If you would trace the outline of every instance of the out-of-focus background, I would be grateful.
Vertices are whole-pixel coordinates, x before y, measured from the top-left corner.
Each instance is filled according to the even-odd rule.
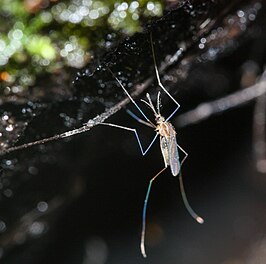
[[[262,93],[253,100],[247,99],[260,86],[265,88],[266,35],[265,0],[207,1],[134,1],[76,0],[62,1],[36,0],[12,1],[2,0],[0,8],[0,132],[1,165],[0,178],[0,263],[37,263],[96,264],[115,263],[246,264],[262,264],[266,262],[266,163],[265,122],[266,96]],[[171,120],[176,129],[178,143],[189,155],[181,170],[191,207],[206,220],[203,225],[197,224],[186,211],[181,198],[178,181],[167,169],[154,183],[148,206],[146,244],[148,259],[143,259],[139,248],[143,202],[149,181],[164,165],[157,141],[146,156],[142,157],[133,133],[100,125],[83,134],[4,154],[11,147],[38,140],[78,128],[89,120],[105,113],[109,115],[108,122],[137,129],[146,147],[155,133],[126,114],[125,108],[139,114],[132,104],[128,104],[118,112],[111,114],[106,111],[120,103],[126,96],[108,70],[107,66],[130,92],[136,92],[142,83],[144,92],[135,99],[152,121],[152,113],[140,101],[148,91],[154,101],[159,90],[155,76],[149,33],[153,35],[153,43],[162,82],[182,107]],[[162,91],[162,114],[168,116],[176,106]]]

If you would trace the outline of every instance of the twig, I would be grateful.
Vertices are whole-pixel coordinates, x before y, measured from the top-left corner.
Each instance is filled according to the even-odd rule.
[[[0,155],[3,155],[15,151],[27,148],[32,146],[44,144],[51,141],[62,139],[68,137],[88,131],[92,128],[102,123],[108,118],[117,112],[122,108],[126,106],[130,101],[129,98],[124,99],[114,106],[110,108],[103,113],[91,119],[81,127],[76,129],[72,130],[53,136],[46,138],[21,145],[13,147],[3,150],[0,151]],[[153,77],[149,78],[145,81],[145,82],[140,85],[136,85],[134,91],[131,95],[133,98],[139,96],[151,83],[153,79]]]
[[[194,109],[187,112],[179,116],[176,122],[177,126],[182,128],[186,126],[198,123],[208,118],[213,115],[223,112],[246,103],[257,98],[266,93],[266,72],[264,72],[258,83],[254,85],[226,96],[217,100],[210,102],[203,103],[198,106]],[[22,145],[9,148],[0,152],[0,156],[14,151],[19,150],[33,146],[47,143],[48,142],[72,136],[81,133],[88,131],[92,128],[104,122],[108,118],[117,112],[122,108],[128,104],[130,100],[126,98],[105,112],[88,121],[85,125],[79,128],[69,131],[47,138],[28,143]],[[154,78],[149,78],[141,85],[136,85],[134,92],[130,95],[133,97],[138,97],[150,84]]]
[[[266,115],[265,111],[266,101],[266,94],[265,94],[257,99],[254,111],[253,132],[253,153],[257,171],[261,173],[265,173],[266,171],[266,153],[265,132],[265,125]]]
[[[260,79],[257,84],[236,92],[214,101],[203,103],[198,106],[194,109],[180,115],[177,120],[176,123],[178,127],[183,127],[197,123],[203,121],[211,116],[228,110],[239,106],[257,98],[266,93],[266,70],[262,75]]]

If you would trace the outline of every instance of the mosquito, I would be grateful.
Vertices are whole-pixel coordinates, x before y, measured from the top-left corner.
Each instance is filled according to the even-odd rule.
[[[158,91],[157,98],[157,104],[155,109],[155,107],[148,92],[146,95],[147,100],[140,100],[143,102],[151,109],[155,117],[155,123],[152,122],[144,113],[120,81],[108,67],[107,68],[133,104],[145,120],[140,118],[132,112],[128,110],[127,111],[131,116],[139,122],[154,129],[156,133],[146,150],[142,145],[136,129],[110,123],[99,123],[103,125],[123,129],[134,133],[143,156],[146,155],[158,137],[160,137],[160,146],[165,166],[150,180],[145,197],[142,216],[142,226],[140,247],[143,257],[147,258],[145,247],[146,218],[147,206],[149,197],[154,180],[164,171],[169,167],[173,176],[178,176],[181,194],[185,207],[192,217],[200,224],[204,223],[204,219],[197,215],[191,207],[187,199],[183,183],[181,171],[181,167],[188,155],[184,149],[179,145],[177,143],[176,136],[176,132],[173,126],[169,121],[174,115],[180,107],[179,103],[171,95],[162,84],[160,78],[155,56],[152,37],[150,33],[150,39],[153,59],[156,76],[159,87],[166,93],[171,100],[175,103],[176,107],[172,113],[166,118],[162,116],[160,111],[161,99],[161,93]],[[6,149],[3,153],[7,153],[37,145],[83,133],[89,130],[88,123],[83,126],[67,132],[43,139]],[[178,150],[182,151],[185,156],[180,163]]]
[[[145,246],[146,218],[147,206],[149,197],[153,182],[159,175],[169,167],[173,176],[178,176],[181,194],[185,207],[190,214],[198,223],[203,224],[204,222],[203,218],[196,214],[189,204],[185,191],[181,171],[181,167],[188,155],[184,149],[177,143],[176,136],[176,132],[173,126],[169,121],[179,108],[179,104],[166,89],[162,84],[160,78],[155,56],[154,48],[152,42],[152,35],[150,35],[152,53],[156,76],[159,86],[170,98],[176,105],[175,110],[166,118],[162,116],[160,111],[161,99],[160,90],[157,95],[157,104],[155,109],[155,107],[148,92],[146,95],[147,101],[141,100],[143,102],[152,110],[155,118],[155,123],[151,122],[134,100],[117,77],[113,73],[109,68],[109,70],[120,86],[138,110],[145,120],[140,118],[132,112],[128,110],[127,111],[131,116],[139,122],[154,129],[156,133],[151,142],[145,150],[142,145],[136,129],[131,128],[109,123],[101,123],[104,125],[115,127],[134,132],[143,157],[147,153],[157,138],[160,137],[160,146],[165,166],[150,180],[144,202],[142,217],[142,226],[140,247],[143,258],[147,257]],[[180,162],[178,149],[184,153],[185,157]]]

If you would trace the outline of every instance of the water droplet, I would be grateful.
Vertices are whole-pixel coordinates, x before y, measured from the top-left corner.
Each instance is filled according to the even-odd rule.
[[[8,115],[4,115],[3,117],[2,115],[2,120],[5,121],[6,121],[10,118],[9,117]]]
[[[246,24],[247,19],[245,17],[241,17],[240,19],[240,23],[244,24],[245,22]]]
[[[130,9],[133,10],[137,9],[139,7],[139,3],[137,1],[133,1],[130,5]]]
[[[12,36],[14,39],[18,40],[22,38],[23,36],[23,32],[19,29],[17,29],[13,31]]]
[[[127,13],[124,11],[123,11],[119,12],[119,14],[120,18],[124,19],[125,17],[126,19]]]
[[[132,16],[133,21],[134,20],[138,20],[139,19],[139,15],[137,13],[133,13]]]
[[[250,21],[254,21],[256,17],[255,14],[250,14],[248,17]]]
[[[13,195],[13,191],[11,189],[8,189],[4,190],[3,194],[8,198],[9,198]]]
[[[7,166],[9,166],[13,163],[12,162],[11,160],[6,160],[6,162],[5,162]]]
[[[262,5],[261,3],[257,2],[256,4],[255,2],[254,8],[258,9],[257,10],[261,9]]]
[[[117,11],[124,11],[128,9],[128,3],[124,2],[117,7]]]
[[[28,172],[33,175],[37,175],[39,171],[38,170],[36,167],[31,166],[28,168]]]
[[[10,124],[6,127],[6,131],[10,132],[13,131],[14,128],[12,124]]]
[[[242,17],[246,14],[241,10],[239,10],[237,13],[238,17]]]
[[[200,42],[199,47],[200,49],[204,49],[205,45],[201,43]]]
[[[200,42],[203,44],[207,43],[206,42],[206,38],[201,38]]]
[[[99,17],[99,13],[98,10],[91,10],[90,14],[89,12],[89,17],[92,19],[97,19]]]
[[[147,8],[150,12],[151,11],[155,8],[155,6],[153,2],[148,2],[147,4]]]
[[[45,227],[44,223],[40,222],[36,222],[38,221],[34,222],[33,222],[31,226],[29,228],[29,233],[33,236],[37,236],[41,235],[44,231]]]
[[[46,202],[42,201],[37,204],[37,209],[41,212],[43,212],[47,211],[48,207],[48,204]]]

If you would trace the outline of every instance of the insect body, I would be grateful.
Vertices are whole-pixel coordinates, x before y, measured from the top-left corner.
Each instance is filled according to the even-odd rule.
[[[179,174],[180,168],[179,154],[178,151],[176,139],[176,132],[173,126],[170,122],[165,120],[165,119],[160,113],[160,92],[158,92],[157,103],[157,113],[154,106],[153,105],[149,94],[146,95],[148,100],[148,102],[143,100],[142,101],[148,105],[152,110],[154,112],[156,124],[156,128],[155,131],[159,134],[160,138],[160,146],[164,161],[166,167],[170,166],[173,176],[177,176]]]
[[[176,137],[176,133],[174,128],[170,122],[165,122],[163,117],[162,116],[160,122],[158,122],[157,129],[156,129],[160,135],[160,145],[162,154],[164,159],[165,167],[170,166],[173,176],[177,176],[180,170],[179,154],[177,148]]]
[[[161,83],[155,57],[154,49],[152,43],[152,35],[150,35],[152,52],[154,63],[155,71],[159,87],[165,92],[176,105],[175,110],[166,118],[163,117],[160,112],[160,92],[158,92],[156,110],[153,104],[149,94],[146,94],[147,100],[148,101],[142,100],[153,112],[155,117],[155,123],[151,122],[125,88],[118,78],[114,75],[112,71],[108,68],[111,73],[128,97],[138,110],[145,120],[143,120],[127,109],[127,111],[131,116],[139,122],[154,129],[157,132],[145,151],[142,145],[136,129],[108,123],[101,123],[104,125],[115,127],[134,132],[142,154],[144,156],[149,150],[159,135],[160,137],[160,145],[165,167],[152,178],[149,183],[144,203],[142,218],[142,224],[141,241],[140,246],[143,257],[146,257],[145,244],[146,218],[147,205],[153,181],[165,170],[170,166],[171,171],[173,176],[178,176],[181,194],[185,206],[190,214],[198,223],[202,224],[204,221],[201,217],[196,214],[189,204],[185,192],[181,171],[181,167],[188,155],[184,149],[179,145],[177,143],[175,130],[173,126],[169,121],[179,108],[179,104],[165,88]],[[180,162],[178,149],[184,153],[185,156]]]
[[[160,171],[151,179],[147,190],[146,197],[144,202],[142,222],[141,243],[140,245],[142,254],[146,258],[145,243],[146,217],[147,204],[153,181],[154,181],[169,165],[173,176],[179,175],[179,179],[181,194],[185,205],[188,211],[191,215],[197,222],[202,224],[205,221],[199,216],[198,216],[190,206],[187,200],[184,188],[181,172],[181,166],[188,154],[177,144],[176,137],[176,132],[172,124],[163,117],[160,112],[160,92],[158,92],[157,101],[157,112],[154,106],[148,93],[146,95],[148,101],[142,100],[153,112],[155,117],[156,125],[149,121],[147,125],[154,127],[156,132],[156,136],[160,135],[160,144],[161,150],[165,165],[165,167]],[[178,148],[186,155],[180,163]],[[133,117],[142,123],[147,123],[134,115]]]

